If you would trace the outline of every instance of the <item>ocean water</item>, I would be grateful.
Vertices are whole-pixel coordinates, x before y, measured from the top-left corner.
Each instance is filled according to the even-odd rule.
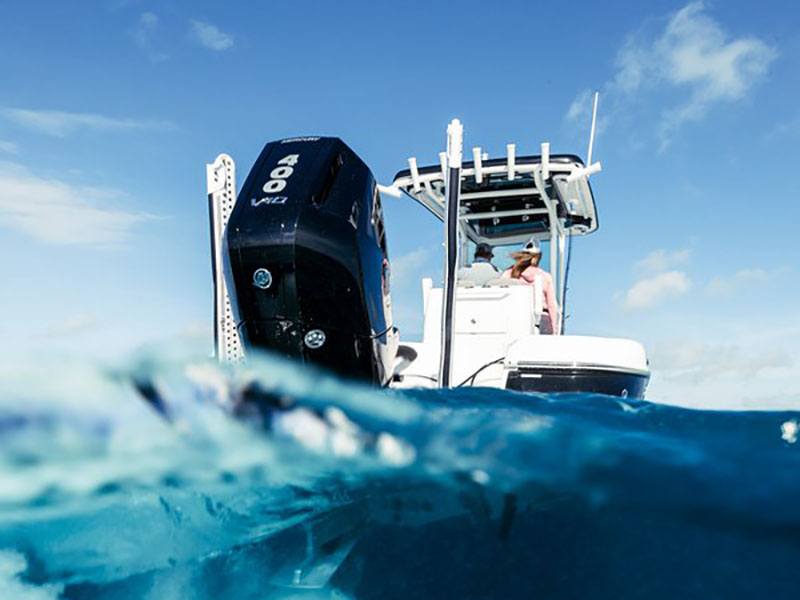
[[[526,395],[487,389],[396,391],[371,389],[268,357],[251,360],[246,367],[225,368],[182,349],[144,353],[115,366],[63,361],[23,368],[0,385],[0,599],[29,599],[507,598],[800,598],[800,413],[701,411],[593,395]]]

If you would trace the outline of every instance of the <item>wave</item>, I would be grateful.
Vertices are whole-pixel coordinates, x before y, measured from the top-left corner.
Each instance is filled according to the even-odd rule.
[[[0,391],[0,597],[69,598],[459,597],[720,597],[787,596],[797,590],[795,568],[800,555],[800,450],[797,412],[702,411],[586,394],[538,395],[486,389],[392,391],[369,388],[270,356],[251,357],[246,366],[224,367],[183,348],[144,353],[113,367],[80,363],[34,365],[22,370]]]

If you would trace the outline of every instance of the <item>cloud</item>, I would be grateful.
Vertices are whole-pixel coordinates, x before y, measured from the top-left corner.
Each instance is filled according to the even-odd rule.
[[[670,135],[684,122],[701,119],[715,103],[740,100],[751,87],[765,75],[771,62],[778,56],[776,50],[755,37],[743,37],[730,40],[718,23],[703,13],[704,5],[695,1],[682,9],[670,19],[663,34],[650,48],[628,49],[627,69],[638,69],[653,80],[688,89],[690,97],[681,104],[667,111],[661,125],[662,141],[668,141]]]
[[[233,37],[229,34],[223,32],[213,24],[196,20],[191,20],[191,35],[194,40],[206,48],[216,51],[223,51],[232,47],[234,43]]]
[[[752,344],[747,347],[736,344],[718,344],[685,340],[671,340],[654,346],[650,355],[652,367],[664,376],[671,379],[683,379],[695,383],[723,376],[741,378],[754,377],[769,369],[789,368],[794,365],[794,357],[784,348],[776,347],[756,349]]]
[[[126,240],[134,226],[146,221],[156,219],[152,214],[130,212],[106,206],[109,200],[120,196],[119,192],[76,186],[54,179],[45,179],[33,175],[21,168],[0,170],[0,227],[14,230],[46,243],[96,245],[119,243]]]
[[[632,100],[637,100],[646,93],[651,93],[653,98],[678,95],[678,103],[661,110],[657,131],[662,149],[668,146],[676,131],[687,122],[701,120],[717,104],[741,100],[753,86],[763,79],[778,54],[777,50],[756,37],[746,36],[731,38],[717,21],[707,15],[703,2],[692,2],[670,16],[663,29],[654,36],[640,33],[629,36],[618,52],[615,63],[616,73],[604,86],[604,96],[609,96],[618,113],[627,112]],[[573,121],[584,118],[587,111],[587,91],[581,91],[569,108],[564,118]]]
[[[763,138],[766,143],[771,143],[782,138],[789,138],[794,137],[800,134],[800,114],[799,114],[776,123],[773,127],[764,134]]]
[[[790,311],[782,315],[773,314],[766,318],[737,319],[726,324],[702,315],[699,320],[689,317],[681,320],[679,327],[662,327],[657,338],[649,341],[647,345],[652,374],[647,396],[651,401],[708,409],[798,410],[800,405],[796,382],[800,376],[800,356],[796,342],[800,329],[792,319],[793,315]]]
[[[440,271],[434,266],[439,256],[439,245],[433,245],[426,247],[419,247],[404,254],[397,256],[391,260],[391,287],[394,324],[399,327],[405,339],[412,339],[416,337],[422,332],[423,324],[420,291],[420,283],[422,278],[432,276],[436,278]]]
[[[691,282],[683,271],[668,271],[653,276],[640,279],[624,294],[623,305],[628,310],[638,310],[652,307],[667,300],[679,297],[686,293],[691,288]]]
[[[139,1],[140,0],[107,0],[109,9],[113,11],[121,9]]]
[[[592,92],[589,88],[580,92],[571,103],[565,116],[568,121],[577,122],[585,119],[590,114],[592,103]]]
[[[168,58],[167,54],[157,49],[155,39],[160,28],[160,18],[155,14],[151,12],[145,12],[141,14],[137,23],[131,34],[135,43],[147,56],[153,62],[162,62]]]
[[[0,152],[10,154],[18,154],[18,147],[15,143],[8,141],[0,140]]]
[[[661,272],[686,263],[691,255],[691,249],[682,249],[674,251],[668,251],[663,249],[659,249],[652,252],[635,264],[635,266],[638,270],[648,272]]]
[[[433,256],[432,249],[421,247],[399,256],[391,261],[391,272],[392,286],[400,286],[418,285],[421,274],[420,272],[427,263]]]
[[[716,276],[708,283],[705,289],[706,293],[717,296],[727,296],[740,289],[769,280],[772,274],[765,269],[757,268],[743,269],[728,277]]]
[[[57,137],[64,137],[80,129],[86,129],[98,131],[128,131],[148,129],[154,130],[173,129],[174,125],[168,121],[132,119],[128,118],[117,118],[91,113],[78,113],[50,110],[37,110],[18,108],[1,108],[0,116],[21,126],[38,132]]]
[[[204,321],[195,321],[186,323],[177,333],[177,337],[192,340],[196,339],[209,341],[208,340],[213,339],[214,329],[213,324],[208,320]]]
[[[98,321],[96,315],[88,313],[72,315],[60,322],[51,324],[47,329],[45,333],[48,338],[62,338],[67,337],[69,338],[94,329],[98,326]]]
[[[585,89],[577,95],[570,105],[564,118],[573,126],[582,127],[586,126],[587,135],[590,128],[592,112],[593,99],[595,90]],[[605,111],[599,107],[596,122],[596,135],[601,136],[606,130],[609,123],[609,119]],[[597,106],[599,106],[603,99],[603,93]]]

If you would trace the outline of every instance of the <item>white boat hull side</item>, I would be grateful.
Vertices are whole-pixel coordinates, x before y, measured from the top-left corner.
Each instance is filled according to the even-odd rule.
[[[557,336],[527,335],[514,339],[482,335],[460,335],[457,340],[453,368],[455,386],[489,387],[529,392],[585,392],[632,397],[643,397],[649,377],[646,354],[642,345],[634,340],[588,336]],[[407,344],[417,352],[417,358],[405,368],[394,383],[394,387],[436,387],[439,348],[436,342]]]

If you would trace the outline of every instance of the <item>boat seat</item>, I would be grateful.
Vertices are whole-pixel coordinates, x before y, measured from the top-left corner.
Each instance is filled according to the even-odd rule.
[[[488,286],[499,287],[506,287],[513,286],[526,285],[526,283],[518,279],[514,279],[501,277],[496,277],[489,280],[484,284]]]
[[[544,298],[543,283],[541,278],[537,277],[534,282],[533,286],[534,290],[533,299],[533,313],[534,321],[537,331],[539,326],[544,309]],[[490,287],[507,287],[531,285],[520,279],[515,279],[504,277],[497,277],[486,282],[484,285]]]
[[[486,285],[488,281],[498,278],[499,273],[490,263],[478,262],[462,268],[457,272],[457,279],[459,287],[470,287]]]
[[[535,286],[510,284],[506,287],[486,286],[459,287],[456,294],[456,309],[454,317],[454,331],[457,336],[485,336],[486,344],[505,344],[509,340],[528,335],[537,335],[539,331],[534,299]],[[442,288],[423,287],[424,309],[423,343],[434,342],[438,344],[441,337],[441,327],[443,292]],[[498,356],[502,355],[501,348],[497,346]]]

